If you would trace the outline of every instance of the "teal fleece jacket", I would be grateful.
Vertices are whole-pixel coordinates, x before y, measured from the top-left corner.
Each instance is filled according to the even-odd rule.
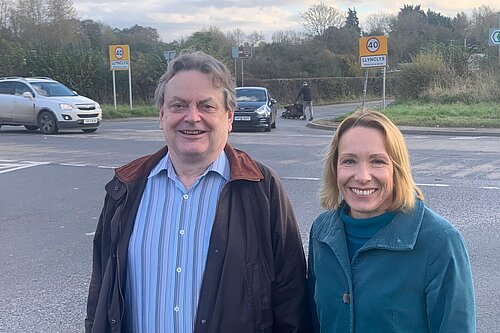
[[[328,333],[348,333],[456,332],[467,333],[476,331],[475,305],[472,275],[467,250],[463,237],[449,222],[425,206],[422,201],[417,200],[415,207],[410,213],[398,212],[392,221],[378,232],[357,251],[350,263],[347,249],[344,226],[339,216],[340,209],[323,213],[315,220],[311,229],[309,247],[309,272],[308,276],[315,332]]]

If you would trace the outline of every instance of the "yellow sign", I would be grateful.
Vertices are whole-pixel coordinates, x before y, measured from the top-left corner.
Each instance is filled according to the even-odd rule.
[[[111,70],[129,70],[130,66],[130,54],[128,45],[109,45],[110,67]]]
[[[387,36],[371,36],[369,37],[363,37],[359,38],[359,50],[360,64],[361,68],[378,67],[383,67],[387,66],[388,48]]]

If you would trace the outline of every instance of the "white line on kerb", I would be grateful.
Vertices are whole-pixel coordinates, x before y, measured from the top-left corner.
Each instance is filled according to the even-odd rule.
[[[415,185],[422,186],[437,187],[448,187],[451,185],[445,184],[417,184]]]
[[[480,189],[495,190],[500,190],[500,187],[489,187],[485,186],[487,187],[479,187]]]
[[[298,180],[304,180],[319,181],[320,179],[321,178],[316,178],[300,177],[281,177],[281,179]]]
[[[88,166],[88,164],[84,164],[68,163],[59,163],[59,165],[64,166],[82,167]]]

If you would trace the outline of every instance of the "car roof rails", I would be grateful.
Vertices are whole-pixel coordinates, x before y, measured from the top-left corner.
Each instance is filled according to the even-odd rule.
[[[0,77],[0,80],[17,79],[24,79],[23,77],[17,76],[10,76],[8,77]]]
[[[28,77],[25,79],[42,79],[51,80],[55,80],[49,77],[40,76],[36,76],[34,77]]]

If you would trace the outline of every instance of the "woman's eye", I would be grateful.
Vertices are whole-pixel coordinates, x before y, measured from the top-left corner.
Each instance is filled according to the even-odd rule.
[[[349,165],[351,164],[355,164],[355,160],[353,159],[345,159],[341,161],[341,164]]]
[[[387,161],[386,161],[382,159],[376,159],[372,161],[373,164],[378,165],[386,165],[388,164]]]

